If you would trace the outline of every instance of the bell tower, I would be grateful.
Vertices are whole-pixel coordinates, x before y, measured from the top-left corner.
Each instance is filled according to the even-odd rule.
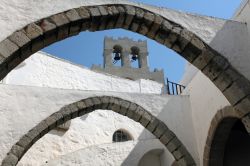
[[[142,79],[148,79],[156,81],[160,83],[164,83],[164,75],[163,70],[159,70],[155,69],[152,73],[149,69],[148,59],[148,55],[147,42],[141,40],[135,41],[131,39],[126,37],[122,38],[114,39],[111,37],[105,37],[104,42],[104,46],[103,57],[104,61],[102,66],[93,65],[91,69],[95,71],[103,72],[115,75],[133,80]]]

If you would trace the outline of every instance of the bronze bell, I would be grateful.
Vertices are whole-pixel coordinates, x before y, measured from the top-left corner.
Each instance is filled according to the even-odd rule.
[[[119,61],[121,58],[120,53],[116,52],[114,58],[115,61]]]

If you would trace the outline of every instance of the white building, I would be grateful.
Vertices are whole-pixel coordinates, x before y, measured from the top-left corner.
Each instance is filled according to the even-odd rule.
[[[205,16],[201,16],[122,0],[114,1],[110,0],[85,2],[76,0],[32,2],[25,0],[2,0],[0,4],[3,8],[0,13],[2,33],[0,35],[0,77],[3,81],[0,85],[0,159],[3,166],[16,165],[135,165],[203,165],[207,166],[222,165],[248,165],[250,152],[250,109],[250,82],[249,65],[250,61],[249,22],[249,1],[244,1],[235,14],[232,20],[227,20]],[[37,51],[50,44],[79,33],[84,30],[94,31],[113,28],[121,28],[142,34],[172,49],[189,61],[181,84],[186,86],[185,90],[179,95],[162,94],[163,84],[151,80],[143,79],[130,80],[109,74],[96,72],[88,69]]]

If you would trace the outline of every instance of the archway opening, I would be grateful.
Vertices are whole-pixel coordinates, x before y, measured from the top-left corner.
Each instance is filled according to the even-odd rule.
[[[249,159],[250,153],[250,137],[243,124],[240,120],[237,120],[235,124],[233,126],[229,134],[228,139],[225,146],[223,164],[225,166],[238,166],[249,165],[250,161],[250,157]]]

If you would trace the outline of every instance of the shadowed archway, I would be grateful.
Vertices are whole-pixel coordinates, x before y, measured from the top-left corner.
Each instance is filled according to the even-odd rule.
[[[182,143],[172,131],[161,121],[155,117],[150,113],[140,106],[132,102],[115,97],[102,96],[100,97],[93,97],[81,100],[63,107],[59,111],[54,113],[42,121],[21,138],[11,149],[3,161],[2,166],[16,165],[22,157],[32,145],[47,133],[58,126],[61,125],[69,120],[82,116],[91,112],[98,109],[111,110],[127,117],[139,123],[143,126],[159,139],[161,142],[172,154],[179,165],[195,165],[193,158]]]

